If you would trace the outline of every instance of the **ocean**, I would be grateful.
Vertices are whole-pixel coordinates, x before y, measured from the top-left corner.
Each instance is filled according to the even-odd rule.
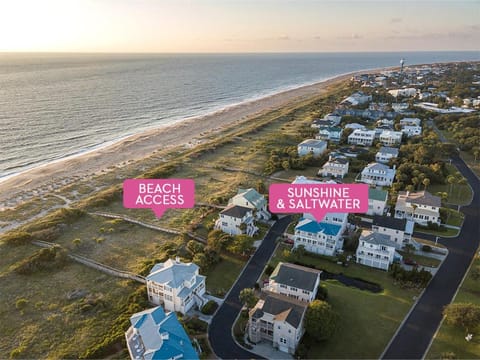
[[[126,136],[179,121],[183,119],[207,114],[232,105],[266,96],[289,89],[317,82],[341,74],[364,69],[398,66],[401,58],[405,58],[407,65],[462,60],[480,60],[480,52],[407,52],[403,53],[337,53],[281,54],[57,54],[0,54],[0,181],[27,169],[110,144]]]

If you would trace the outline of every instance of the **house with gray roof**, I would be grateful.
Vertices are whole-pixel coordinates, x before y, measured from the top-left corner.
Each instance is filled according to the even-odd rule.
[[[306,311],[308,306],[307,302],[301,301],[282,295],[269,292],[263,292],[261,298],[249,312],[248,335],[251,342],[258,343],[264,341],[271,344],[275,348],[283,352],[294,354],[304,332],[304,320]]]
[[[404,192],[399,192],[395,208],[395,218],[411,220],[422,225],[426,225],[430,222],[440,224],[441,222],[440,216],[441,198],[432,194],[427,191],[412,192],[406,191],[408,192],[402,191]]]
[[[237,195],[234,196],[229,202],[230,205],[236,205],[249,208],[254,211],[254,215],[257,220],[263,220],[267,221],[271,218],[271,214],[269,212],[267,208],[267,202],[264,196],[259,193],[253,188],[247,189],[239,189]]]
[[[132,360],[139,359],[145,360],[168,359],[185,359],[198,360],[199,358],[197,353],[193,347],[189,337],[178,320],[174,312],[166,312],[159,306],[135,314],[130,317],[131,326],[125,334],[129,355]]]
[[[383,146],[382,146],[376,154],[375,157],[375,161],[379,163],[381,163],[388,164],[391,159],[399,157],[398,156],[399,152],[398,148]]]
[[[383,190],[379,188],[372,188],[370,187],[368,191],[368,203],[369,207],[368,208],[367,215],[384,215],[388,198],[388,192]]]
[[[388,270],[390,265],[395,261],[402,259],[401,255],[396,252],[396,247],[395,243],[391,241],[389,235],[374,232],[369,230],[363,230],[359,239],[359,244],[356,251],[356,262],[360,264],[385,270]]]
[[[406,244],[411,244],[417,247],[418,245],[412,238],[414,227],[414,222],[410,220],[404,219],[400,219],[388,216],[374,216],[372,224],[372,231],[377,233],[384,234],[389,236],[391,241],[395,244],[397,249],[402,249]]]
[[[362,170],[361,174],[360,181],[371,185],[382,186],[391,186],[393,182],[396,173],[395,166],[391,169],[387,166],[383,164],[373,162],[369,164]]]
[[[205,276],[199,274],[199,267],[193,263],[183,263],[177,257],[175,260],[170,259],[163,263],[158,263],[151,269],[150,274],[146,277],[148,298],[150,302],[156,305],[162,305],[168,311],[175,311],[184,314],[195,306],[201,307],[207,301],[203,296],[205,293]]]
[[[238,235],[245,234],[249,236],[253,236],[258,230],[258,227],[255,225],[253,211],[252,209],[244,206],[234,205],[232,204],[220,212],[219,217],[215,223],[215,229],[219,229],[228,234],[233,235]]]
[[[310,302],[314,300],[320,283],[320,277],[321,271],[303,266],[293,264],[280,262],[269,277],[269,282],[265,289],[272,292],[290,297],[301,301]]]
[[[304,156],[310,154],[311,154],[315,157],[321,156],[326,150],[327,148],[327,142],[322,140],[312,139],[307,139],[300,143],[297,147],[298,155],[300,156]]]

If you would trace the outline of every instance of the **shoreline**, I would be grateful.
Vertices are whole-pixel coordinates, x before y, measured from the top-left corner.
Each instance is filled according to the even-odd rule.
[[[4,204],[9,200],[26,192],[30,192],[43,186],[61,183],[60,187],[70,184],[76,178],[94,175],[113,167],[123,166],[130,162],[148,158],[156,152],[178,146],[194,146],[202,142],[203,137],[243,122],[248,121],[266,112],[319,95],[329,86],[349,79],[356,74],[391,70],[398,67],[386,67],[382,68],[359,70],[332,76],[320,81],[295,87],[268,95],[234,104],[228,105],[221,109],[207,114],[182,119],[168,125],[162,125],[153,127],[135,134],[124,136],[120,138],[78,153],[27,169],[23,171],[0,178],[0,212],[22,202],[22,198],[14,204]]]

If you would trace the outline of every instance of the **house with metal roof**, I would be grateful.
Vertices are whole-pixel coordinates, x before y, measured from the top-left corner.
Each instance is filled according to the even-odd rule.
[[[264,341],[272,344],[273,347],[283,352],[294,354],[304,332],[304,320],[306,311],[308,306],[307,302],[301,301],[282,295],[269,292],[263,292],[261,298],[254,307],[250,310],[249,315],[248,334],[250,341],[257,343]]]
[[[323,140],[329,140],[337,143],[340,142],[343,131],[344,130],[340,127],[321,127],[316,137],[316,139]]]
[[[375,161],[379,163],[383,163],[385,164],[389,163],[390,160],[398,157],[399,152],[398,148],[383,146],[382,146],[376,154],[375,157]]]
[[[379,138],[379,140],[382,145],[387,146],[397,146],[401,144],[402,138],[402,132],[398,131],[384,130],[380,133]]]
[[[370,187],[368,191],[368,203],[369,207],[368,208],[367,215],[382,215],[385,213],[388,196],[388,192],[383,190],[379,188],[372,188]]]
[[[390,239],[389,235],[377,233],[369,230],[363,230],[359,239],[359,244],[356,251],[356,262],[368,266],[378,268],[384,270],[388,270],[390,265],[395,261],[402,259],[401,255],[396,252],[396,245]]]
[[[365,146],[372,146],[373,142],[375,138],[375,131],[373,130],[367,130],[355,129],[348,137],[348,144],[360,145]]]
[[[415,222],[422,225],[426,225],[430,222],[440,224],[441,222],[440,216],[441,198],[432,194],[427,191],[411,192],[401,191],[403,192],[399,192],[395,208],[395,218],[403,219],[404,218]]]
[[[294,237],[294,247],[303,246],[306,251],[318,254],[332,256],[339,250],[343,249],[343,230],[341,225],[333,223],[322,222],[318,222],[315,220],[307,218],[302,218],[295,228]]]
[[[303,266],[293,264],[280,262],[270,276],[268,284],[264,289],[268,291],[286,296],[309,303],[315,299],[320,281],[321,271]]]
[[[322,167],[317,174],[326,177],[335,177],[342,178],[348,174],[349,168],[349,163],[348,159],[344,158],[334,158],[330,157],[329,159]]]
[[[258,227],[255,225],[253,211],[252,209],[244,206],[234,205],[232,204],[220,212],[219,217],[215,224],[215,228],[220,230],[231,235],[238,235],[245,234],[249,236],[253,236],[258,230]]]
[[[268,220],[272,217],[267,208],[267,202],[264,196],[259,193],[253,188],[247,189],[239,189],[237,195],[230,199],[229,204],[232,205],[236,205],[249,208],[254,210],[254,215],[257,220]]]
[[[371,185],[382,186],[391,186],[393,182],[396,173],[395,166],[391,169],[387,166],[383,164],[373,162],[369,164],[362,170],[361,174],[360,181]]]
[[[395,244],[397,249],[402,249],[405,245],[410,244],[417,246],[417,243],[412,239],[412,235],[414,230],[414,222],[406,219],[400,219],[388,216],[374,216],[372,224],[372,231],[389,236],[390,240]]]
[[[125,334],[128,350],[132,360],[141,359],[141,360],[182,359],[194,360],[199,358],[191,343],[190,339],[182,326],[178,320],[174,312],[166,312],[159,306],[132,315],[130,319],[131,326]]]
[[[312,139],[307,139],[300,143],[297,147],[298,155],[300,156],[304,156],[310,154],[311,154],[316,157],[322,155],[327,149],[327,142],[322,140]]]
[[[207,301],[203,296],[205,293],[205,276],[199,274],[199,267],[193,263],[183,263],[178,258],[174,260],[170,259],[163,263],[158,263],[151,269],[150,274],[146,277],[148,298],[150,302],[156,305],[162,305],[168,311],[176,311],[184,314],[196,305],[200,308]]]

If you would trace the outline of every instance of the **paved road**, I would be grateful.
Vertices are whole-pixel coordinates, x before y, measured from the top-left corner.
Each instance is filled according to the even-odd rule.
[[[438,241],[449,249],[449,254],[413,310],[382,357],[388,359],[418,359],[423,357],[428,349],[431,340],[437,330],[442,318],[442,308],[451,302],[456,291],[480,243],[480,181],[459,156],[454,156],[451,163],[456,166],[472,187],[474,194],[472,202],[469,206],[462,206],[461,210],[465,215],[465,220],[461,231],[458,237],[445,239]]]
[[[241,290],[245,288],[252,288],[261,274],[265,266],[273,252],[276,245],[275,241],[277,237],[283,234],[291,220],[291,216],[287,216],[278,221],[273,225],[260,246],[247,264],[244,270],[230,291],[225,300],[213,318],[208,330],[208,337],[214,353],[220,358],[225,359],[245,359],[260,358],[259,356],[244,349],[237,345],[231,335],[231,329],[236,318],[242,307],[238,297]]]

